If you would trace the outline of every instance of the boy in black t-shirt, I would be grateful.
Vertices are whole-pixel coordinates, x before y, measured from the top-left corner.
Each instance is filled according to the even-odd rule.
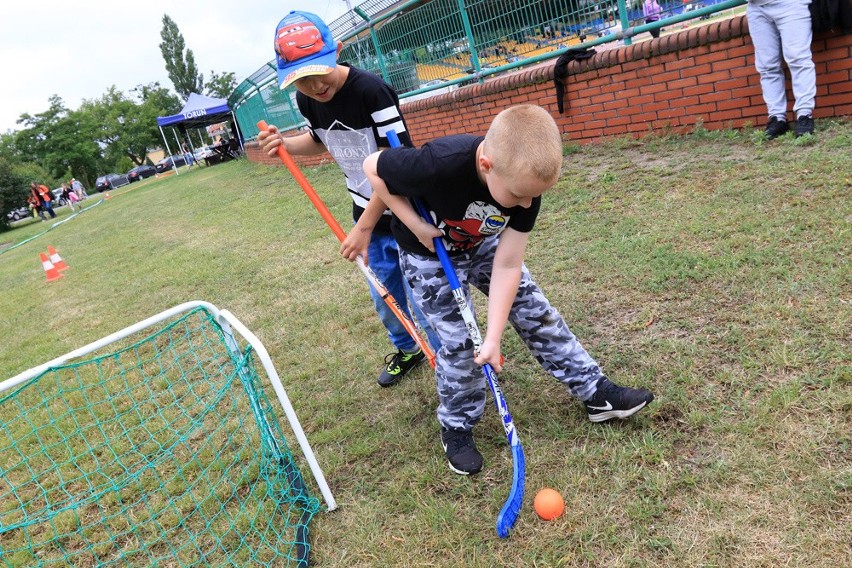
[[[273,126],[259,134],[258,139],[267,154],[274,157],[280,144],[292,155],[318,155],[328,151],[343,171],[350,196],[353,200],[353,217],[356,223],[341,245],[341,253],[353,262],[359,254],[410,318],[407,286],[401,273],[398,248],[390,229],[390,212],[378,201],[371,204],[377,211],[369,211],[372,190],[363,172],[363,160],[380,147],[390,147],[384,132],[390,129],[397,131],[404,145],[412,145],[399,106],[398,97],[391,87],[374,74],[336,62],[342,45],[334,40],[326,24],[315,14],[294,11],[281,20],[276,28],[275,45],[279,82],[282,89],[293,83],[297,91],[297,104],[309,127],[309,132],[285,138]],[[397,352],[386,357],[378,382],[383,388],[395,384],[410,370],[425,359],[425,355],[378,293],[371,286],[371,294],[377,311]],[[415,318],[426,333],[434,350],[439,349],[438,337],[413,305]]]
[[[504,110],[493,121],[485,137],[461,135],[443,137],[418,148],[397,148],[370,155],[363,166],[374,191],[374,200],[379,199],[394,212],[392,228],[400,246],[403,271],[414,292],[415,300],[439,335],[442,346],[435,357],[442,444],[452,470],[463,475],[481,471],[482,458],[475,446],[471,431],[483,414],[486,396],[485,380],[478,366],[489,362],[498,373],[501,369],[500,341],[507,322],[511,322],[535,357],[552,376],[566,385],[571,394],[584,402],[591,422],[630,417],[653,400],[652,392],[618,386],[605,376],[594,359],[588,354],[530,276],[523,262],[524,251],[540,207],[541,195],[558,181],[562,161],[562,139],[556,124],[543,108],[524,104]],[[441,236],[453,260],[468,305],[471,284],[488,295],[487,328],[480,352],[476,354],[434,249],[432,237]],[[407,198],[420,198],[439,227],[421,219]]]

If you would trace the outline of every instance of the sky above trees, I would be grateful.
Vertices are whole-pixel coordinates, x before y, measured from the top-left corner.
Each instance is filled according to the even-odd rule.
[[[158,82],[161,86],[173,89],[159,48],[163,14],[168,14],[173,19],[193,53],[198,70],[208,79],[211,72],[222,73],[233,72],[238,83],[273,58],[272,41],[276,24],[292,9],[311,10],[330,22],[346,11],[344,0],[258,0],[243,4],[220,0],[185,0],[181,2],[151,0],[142,4],[104,0],[69,2],[58,0],[39,0],[35,2],[6,2],[0,12],[0,70],[4,77],[0,109],[0,132],[22,128],[16,122],[23,113],[34,115],[49,110],[52,95],[58,95],[70,109],[77,109],[84,99],[99,99],[114,85],[119,91],[128,92],[138,86]]]

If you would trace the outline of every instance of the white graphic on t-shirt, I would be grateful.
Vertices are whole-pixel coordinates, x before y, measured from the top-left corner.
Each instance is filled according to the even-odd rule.
[[[347,181],[347,186],[353,199],[358,206],[365,207],[372,193],[372,189],[363,171],[363,163],[367,156],[378,150],[371,127],[359,130],[353,129],[338,121],[334,121],[327,130],[320,129],[316,132],[333,158],[343,171]]]

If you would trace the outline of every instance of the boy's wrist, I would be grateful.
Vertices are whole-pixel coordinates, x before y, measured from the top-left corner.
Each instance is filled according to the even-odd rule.
[[[370,218],[369,212],[365,209],[364,213],[359,217],[355,224],[354,229],[359,232],[366,233],[372,232],[378,222],[378,218],[375,221]]]
[[[418,216],[418,221],[420,225],[419,231],[423,232],[432,232],[433,229],[435,229],[435,225]]]

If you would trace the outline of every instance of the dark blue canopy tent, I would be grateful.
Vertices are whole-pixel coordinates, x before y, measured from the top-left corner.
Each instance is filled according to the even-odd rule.
[[[163,126],[169,126],[177,129],[186,140],[186,128],[202,128],[209,125],[229,120],[233,126],[237,140],[242,148],[242,137],[239,132],[236,120],[227,103],[227,99],[213,98],[191,92],[186,103],[179,113],[169,116],[157,117],[157,122],[169,156],[172,154],[163,131]]]

